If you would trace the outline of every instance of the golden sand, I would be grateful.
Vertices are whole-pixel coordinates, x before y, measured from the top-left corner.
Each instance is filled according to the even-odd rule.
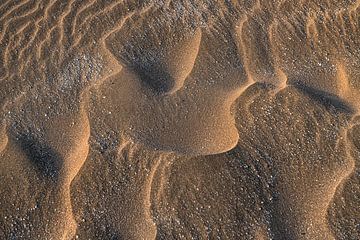
[[[360,177],[359,173],[360,149],[360,1],[354,0],[248,1],[144,0],[2,0],[0,4],[0,178],[0,239],[258,239],[360,239]]]

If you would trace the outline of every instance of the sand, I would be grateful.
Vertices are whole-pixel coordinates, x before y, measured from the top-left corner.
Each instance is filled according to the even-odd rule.
[[[360,1],[338,0],[267,1],[127,0],[1,0],[0,5],[0,182],[0,239],[131,239],[244,239],[357,240],[360,236]]]

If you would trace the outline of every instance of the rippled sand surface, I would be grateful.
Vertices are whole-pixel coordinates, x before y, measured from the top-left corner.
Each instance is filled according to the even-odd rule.
[[[188,0],[0,0],[0,239],[52,239],[57,240],[80,239],[253,239],[360,240],[360,0],[228,0],[224,1]]]

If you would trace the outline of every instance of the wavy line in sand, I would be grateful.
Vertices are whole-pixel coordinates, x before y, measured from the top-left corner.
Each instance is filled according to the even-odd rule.
[[[67,45],[64,45],[63,41],[64,37],[64,19],[68,13],[70,15],[72,3],[73,4],[74,4],[75,0],[69,1],[71,2],[66,1],[64,6],[63,6],[60,3],[59,6],[55,4],[60,2],[59,1],[55,1],[51,2],[51,4],[46,7],[44,11],[45,12],[44,17],[44,21],[47,21],[48,17],[53,18],[55,19],[50,12],[54,7],[56,12],[56,22],[55,22],[51,24],[48,23],[46,30],[46,34],[40,41],[37,45],[37,60],[45,59],[47,58],[42,58],[42,52],[44,57],[46,55],[46,52],[43,50],[47,47],[43,45],[47,44],[45,43],[51,41],[51,36],[54,31],[56,31],[59,33],[59,37],[57,40],[60,44],[57,45],[58,49],[59,48],[67,47]],[[56,6],[57,7],[62,7],[60,10],[56,10]],[[57,14],[62,13],[59,15]]]
[[[88,20],[81,23],[87,26],[79,26],[79,29],[75,29],[75,36],[74,41],[72,44],[71,49],[75,49],[83,44],[87,45],[97,43],[103,41],[105,36],[109,36],[108,32],[113,32],[117,29],[121,28],[125,21],[129,19],[135,12],[126,7],[127,6],[122,2],[114,4],[111,4],[105,7],[105,9],[101,9],[90,15]],[[109,22],[113,24],[103,24]],[[102,19],[102,21],[98,21],[98,19]]]
[[[57,25],[53,25],[50,29],[48,29],[45,37],[41,40],[37,46],[37,51],[36,56],[38,61],[39,59],[39,62],[46,53],[44,52],[46,42],[50,41],[52,32],[56,30],[58,27]]]
[[[0,12],[1,13],[2,13],[2,16],[0,18],[0,23],[2,23],[1,21],[7,18],[12,19],[15,17],[15,19],[17,15],[16,11],[23,6],[31,2],[31,0],[27,0],[29,1],[25,1],[20,4],[17,4],[12,7],[14,8],[7,10],[4,14],[4,12]],[[14,16],[9,17],[12,13],[13,15]],[[1,37],[0,39],[1,41]]]
[[[143,186],[145,191],[144,198],[144,214],[146,218],[146,221],[151,222],[153,223],[154,227],[154,232],[149,234],[150,233],[145,234],[147,235],[146,239],[153,240],[151,239],[156,239],[156,234],[157,232],[155,223],[152,216],[152,208],[151,197],[152,187],[154,180],[155,173],[158,171],[159,167],[162,163],[163,161],[167,161],[167,157],[165,156],[160,156],[159,158],[152,167],[150,172],[148,175],[147,180]]]
[[[18,6],[18,2],[22,0],[5,0],[1,2],[0,5],[0,11],[1,9],[0,13],[2,14],[3,13],[2,11],[5,7],[9,7],[9,5],[12,6],[8,3],[13,3],[15,7],[17,4]]]
[[[65,46],[68,47],[69,45],[64,39],[71,36],[69,36],[65,35],[65,22],[64,24],[65,18],[66,18],[70,15],[73,9],[72,7],[76,0],[71,0],[68,4],[64,11],[62,13],[59,20],[58,18],[58,21],[61,23],[59,24],[60,30],[60,39],[58,40],[61,45],[61,46]]]
[[[65,43],[69,45],[73,44],[78,34],[76,32],[75,34],[76,22],[80,19],[84,20],[81,16],[81,14],[86,10],[93,4],[97,1],[94,0],[90,1],[89,0],[85,1],[77,0],[70,6],[71,10],[64,18],[64,27],[63,32],[64,30],[64,35],[67,39]]]
[[[14,67],[9,60],[11,61],[9,57],[9,44],[10,40],[14,37],[12,32],[10,32],[14,29],[18,29],[27,24],[25,20],[28,15],[35,14],[38,9],[37,7],[31,5],[31,0],[30,2],[29,0],[30,7],[31,6],[30,9],[26,8],[26,4],[25,4],[21,6],[25,6],[23,11],[17,12],[13,17],[9,19],[5,18],[5,22],[2,24],[3,28],[1,32],[0,33],[0,58],[2,61],[2,66],[0,66],[2,68],[0,72],[0,80],[2,80],[8,77],[9,75],[10,68]],[[37,3],[38,7],[39,3]],[[36,3],[35,1],[34,4]]]
[[[82,9],[82,11],[78,13],[74,22],[74,33],[77,33],[83,29],[83,28],[87,27],[89,27],[85,25],[90,22],[95,18],[102,14],[106,14],[107,12],[111,11],[111,9],[117,5],[124,4],[121,2],[116,2],[111,3],[107,6],[106,7],[106,2],[98,1],[92,1],[92,2],[86,5],[84,9]],[[78,20],[81,23],[77,24]]]
[[[75,16],[73,23],[71,35],[75,35],[78,23],[79,20],[79,18],[82,22],[84,18],[83,18],[82,14],[85,14],[87,9],[93,5],[96,1],[97,0],[88,0],[80,7]]]
[[[17,24],[26,24],[26,22],[22,22],[21,20],[26,20],[28,16],[29,17],[31,18],[33,16],[30,16],[40,10],[39,9],[40,2],[38,2],[34,1],[34,5],[29,5],[32,7],[28,8],[26,7],[28,6],[24,6],[24,11],[22,12],[16,12],[13,17],[4,19],[9,20],[4,22],[5,29],[4,27],[3,31],[0,36],[0,41],[2,41],[4,36],[7,34],[10,34],[10,32],[6,30],[10,29],[10,31],[14,29],[18,29]],[[31,1],[32,0],[28,1],[31,2]]]
[[[43,45],[47,42],[45,41],[50,41],[51,33],[57,28],[59,28],[58,19],[61,15],[68,5],[66,3],[68,2],[57,0],[55,0],[50,2],[44,9],[43,23],[44,23],[41,27],[40,33],[37,36],[34,41],[36,44],[36,56],[38,61],[42,60],[41,56],[44,48]],[[59,45],[56,47],[61,48],[65,46],[63,46]],[[60,32],[60,28],[58,31]]]
[[[108,221],[111,222],[110,230],[105,234],[111,234],[123,239],[135,240],[139,239],[150,240],[156,239],[157,229],[152,214],[152,198],[153,185],[158,173],[160,166],[172,157],[170,153],[161,152],[155,152],[134,143],[121,136],[120,144],[117,151],[118,155],[116,161],[120,164],[116,174],[119,174],[123,180],[119,182],[120,187],[111,198],[113,198],[115,202],[111,204],[107,210],[109,214]]]
[[[35,44],[37,44],[36,47],[41,46],[41,44],[38,44],[39,37],[41,35],[41,30],[43,30],[44,26],[40,24],[46,21],[48,15],[47,10],[53,5],[48,5],[48,3],[44,3],[45,7],[44,6],[43,11],[37,19],[33,19],[32,23],[35,29],[31,35],[31,36],[26,44],[22,46],[22,47],[19,52],[18,56],[19,62],[25,57],[30,58],[31,53],[29,55],[28,51],[31,51]],[[23,55],[27,55],[28,56],[23,56]],[[35,54],[35,56],[39,56],[37,55]],[[54,3],[53,1],[52,4]]]

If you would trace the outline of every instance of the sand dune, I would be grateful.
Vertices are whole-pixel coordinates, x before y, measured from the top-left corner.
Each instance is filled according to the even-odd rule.
[[[199,30],[185,34],[175,28],[171,29],[162,29],[162,32],[155,36],[150,35],[143,39],[143,42],[139,42],[139,37],[136,37],[137,32],[150,31],[143,26],[125,25],[122,28],[129,28],[128,32],[135,31],[130,35],[124,35],[122,29],[109,36],[106,40],[107,47],[121,63],[126,65],[139,76],[140,81],[147,87],[151,88],[155,94],[172,94],[181,88],[193,68],[199,49],[201,42],[201,31]],[[154,38],[152,42],[148,42],[148,38]],[[168,39],[176,39],[176,42],[166,40]],[[128,39],[129,36],[133,38]]]
[[[327,211],[328,205],[332,200],[338,186],[354,169],[354,161],[347,151],[348,142],[346,136],[346,125],[342,130],[340,126],[347,122],[346,117],[341,121],[341,115],[334,112],[334,116],[323,114],[321,123],[316,121],[319,116],[315,113],[325,107],[313,105],[311,97],[301,97],[301,105],[296,100],[301,92],[297,92],[296,88],[289,88],[269,99],[262,93],[248,110],[250,114],[254,114],[262,116],[258,121],[243,126],[245,129],[239,143],[245,149],[256,147],[256,150],[247,150],[250,154],[255,153],[266,162],[270,165],[273,176],[273,188],[277,193],[268,204],[269,211],[273,211],[274,226],[282,226],[274,231],[275,237],[281,239],[293,238],[300,239],[333,239],[332,233],[327,226]],[[322,125],[327,121],[332,121],[334,130],[325,130],[331,125]],[[330,146],[335,155],[328,155],[326,150]],[[284,104],[276,105],[270,102],[276,99]],[[300,109],[305,107],[312,110],[306,112]],[[308,114],[312,120],[299,121],[300,118],[309,119]],[[270,130],[271,134],[262,133]],[[265,135],[269,136],[268,140],[264,139]],[[321,137],[324,133],[328,138]],[[313,148],[314,144],[321,147]],[[282,133],[276,133],[280,128]],[[278,112],[277,107],[283,108]],[[329,136],[330,131],[334,136]],[[267,142],[261,147],[263,142]]]
[[[2,0],[0,4],[0,178],[0,239],[267,239],[360,239],[360,213],[359,209],[360,181],[359,173],[360,153],[360,1],[335,0],[269,1],[123,0]]]
[[[2,176],[5,181],[12,179],[17,179],[14,183],[10,183],[2,188],[3,191],[9,191],[8,187],[13,186],[15,191],[11,191],[8,196],[3,195],[2,203],[13,200],[14,196],[18,201],[11,204],[13,208],[19,209],[20,212],[12,218],[11,215],[2,215],[3,218],[7,219],[11,222],[2,222],[4,228],[8,228],[16,218],[20,218],[24,220],[35,218],[27,224],[20,225],[14,229],[20,236],[27,237],[43,236],[47,238],[56,239],[70,239],[75,236],[77,225],[73,217],[70,193],[70,184],[80,169],[87,156],[88,148],[87,142],[90,129],[86,119],[86,113],[82,109],[79,116],[73,114],[66,116],[57,115],[56,118],[51,118],[44,121],[43,132],[36,132],[30,128],[23,131],[19,131],[22,127],[17,127],[17,129],[12,129],[10,134],[11,138],[2,151],[2,156],[6,156],[10,162],[2,164]],[[27,183],[21,187],[16,187],[16,182]],[[7,238],[12,234],[4,232],[4,237]],[[55,130],[61,127],[61,131]],[[12,209],[9,207],[6,212]],[[33,210],[28,212],[29,208]]]

